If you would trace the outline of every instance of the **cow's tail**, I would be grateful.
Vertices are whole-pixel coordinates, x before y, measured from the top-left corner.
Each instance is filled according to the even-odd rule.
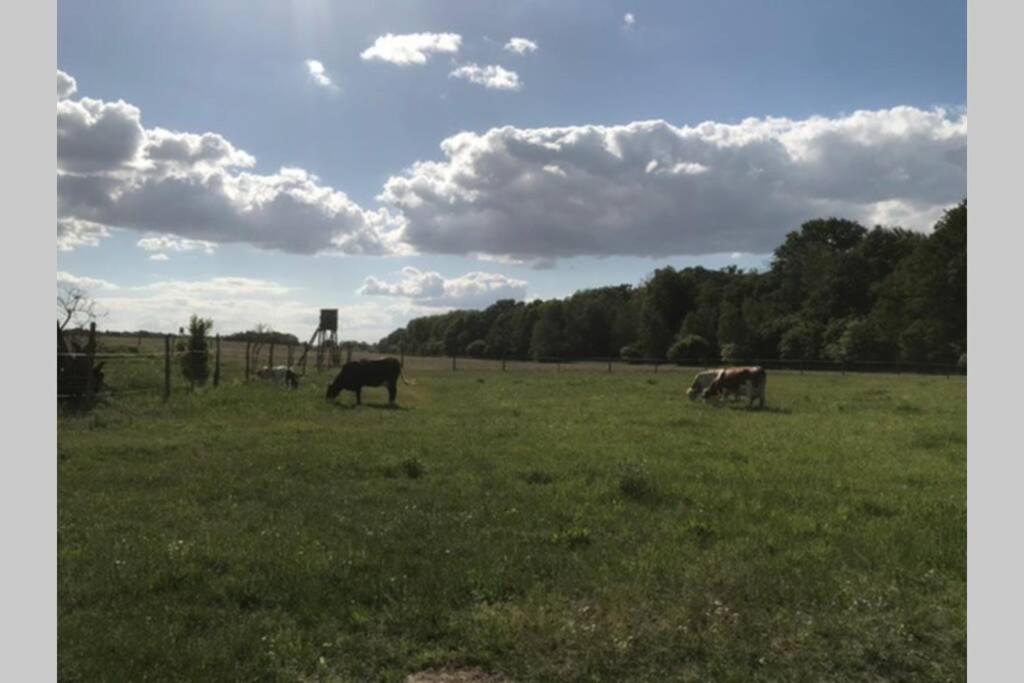
[[[400,371],[399,376],[404,384],[408,386],[412,386],[416,385],[415,381],[407,381],[404,375],[404,373],[402,369],[400,367]]]

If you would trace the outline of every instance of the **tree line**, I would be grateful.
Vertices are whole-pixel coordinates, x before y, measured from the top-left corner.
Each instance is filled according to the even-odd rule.
[[[582,290],[564,299],[524,302],[501,300],[483,310],[460,310],[417,318],[378,342],[381,352],[426,355],[464,355],[528,359],[606,357],[666,359],[671,361],[726,362],[756,358],[769,359],[855,361],[859,360],[966,363],[967,269],[967,200],[946,211],[929,235],[895,227],[877,226],[870,230],[856,222],[836,217],[806,221],[775,250],[768,270],[748,272],[732,266],[715,271],[700,267],[656,269],[643,283]]]

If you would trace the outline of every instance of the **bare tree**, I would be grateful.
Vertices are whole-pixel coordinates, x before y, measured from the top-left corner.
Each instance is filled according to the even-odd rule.
[[[270,325],[262,323],[258,323],[252,331],[253,335],[252,342],[252,355],[254,362],[257,360],[265,342],[274,331]]]
[[[73,322],[75,327],[81,327],[100,318],[103,314],[96,310],[97,303],[85,290],[74,284],[62,283],[58,285],[57,302],[58,326],[60,330],[66,329]]]

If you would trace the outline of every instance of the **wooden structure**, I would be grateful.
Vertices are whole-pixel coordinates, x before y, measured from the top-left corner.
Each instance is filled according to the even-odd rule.
[[[301,368],[301,373],[305,374],[307,358],[310,349],[314,349],[317,370],[326,367],[331,369],[341,365],[341,355],[337,337],[338,325],[338,309],[321,309],[318,327],[305,347],[296,365]]]

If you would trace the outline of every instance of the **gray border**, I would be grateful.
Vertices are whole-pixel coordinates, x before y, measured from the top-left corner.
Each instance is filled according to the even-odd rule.
[[[6,339],[8,345],[0,410],[5,416],[0,501],[3,530],[3,585],[4,653],[0,665],[4,680],[53,680],[57,678],[56,431],[53,396],[56,373],[53,352],[53,314],[56,261],[55,239],[56,195],[55,175],[56,143],[55,126],[56,6],[55,2],[5,3],[0,13],[3,38],[0,42],[0,65],[5,91],[3,121],[8,144],[13,148],[0,167],[0,183],[4,189],[4,228],[7,239],[3,267],[4,291],[13,295],[5,299]]]
[[[1024,245],[1019,226],[1021,140],[1019,70],[1022,63],[1020,29],[1024,15],[1020,3],[968,2],[969,215],[968,345],[969,349],[968,414],[968,678],[977,681],[1024,680],[1024,665],[1018,651],[1020,628],[1017,624],[1022,603],[1022,551],[1018,525],[1021,518],[1021,439],[1010,436],[1022,422],[1013,374],[1021,352],[1019,263]]]

